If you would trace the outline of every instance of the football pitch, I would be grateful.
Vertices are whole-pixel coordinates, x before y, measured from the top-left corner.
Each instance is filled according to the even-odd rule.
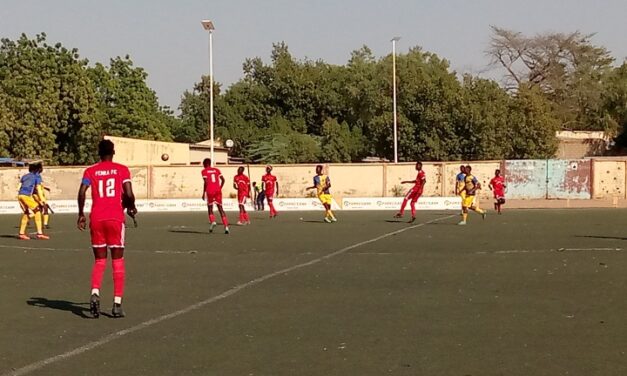
[[[391,219],[393,212],[338,212],[339,223],[324,224],[321,212],[282,213],[272,221],[262,213],[251,213],[252,226],[232,226],[230,235],[223,234],[220,226],[210,235],[204,213],[139,214],[139,228],[127,228],[125,319],[90,318],[88,302],[92,261],[88,234],[75,230],[75,215],[54,215],[49,241],[20,241],[13,239],[20,216],[0,216],[0,375],[475,375],[627,375],[627,211],[623,210],[512,210],[499,217],[491,213],[485,221],[471,213],[468,226],[456,226],[460,216],[451,212],[421,212],[413,225]],[[109,261],[102,291],[102,310],[110,313],[112,289],[111,266]]]

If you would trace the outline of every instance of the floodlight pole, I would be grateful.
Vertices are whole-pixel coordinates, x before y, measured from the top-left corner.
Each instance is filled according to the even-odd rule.
[[[394,149],[394,163],[397,164],[398,162],[398,143],[397,120],[397,102],[396,67],[396,43],[401,37],[395,37],[391,39],[392,43],[392,48],[393,70],[393,127]]]
[[[210,148],[210,155],[212,166],[216,164],[214,156],[214,104],[213,75],[213,39],[212,35],[214,28],[213,22],[209,20],[203,20],[201,21],[203,28],[209,32],[209,67],[210,91],[209,95],[210,103],[210,118],[209,122],[210,134],[210,139],[211,143]]]

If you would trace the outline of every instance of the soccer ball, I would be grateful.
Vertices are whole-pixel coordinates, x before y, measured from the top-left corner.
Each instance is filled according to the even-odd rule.
[[[167,153],[163,153],[161,157],[162,161],[168,161],[169,159],[169,155]]]

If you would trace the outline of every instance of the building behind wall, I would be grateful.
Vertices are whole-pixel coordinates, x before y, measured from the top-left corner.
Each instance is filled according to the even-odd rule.
[[[194,165],[201,164],[203,159],[210,157],[211,141],[205,141],[197,144],[193,144],[144,140],[120,137],[108,136],[103,137],[112,141],[115,145],[116,154],[115,159],[117,162],[129,165]],[[222,146],[223,145],[217,140],[214,147],[215,164],[228,164],[228,149]]]
[[[606,154],[609,149],[610,143],[610,139],[603,131],[559,131],[556,135],[558,142],[558,149],[556,154],[556,158],[561,159],[577,159],[596,156],[602,156]]]

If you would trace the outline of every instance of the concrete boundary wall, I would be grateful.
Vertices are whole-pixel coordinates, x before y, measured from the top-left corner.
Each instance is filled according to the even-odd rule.
[[[445,197],[454,195],[456,175],[461,164],[470,164],[473,168],[473,173],[480,181],[484,187],[479,196],[487,199],[492,196],[487,186],[497,168],[502,170],[509,186],[507,196],[514,199],[627,199],[627,158],[596,158],[581,160],[542,160],[454,162],[425,162],[423,166],[427,181],[424,192],[424,197]],[[401,185],[402,181],[415,179],[414,163],[386,164],[382,163],[362,164],[325,164],[325,168],[331,179],[333,195],[340,201],[344,198],[389,197],[403,195],[412,185]],[[138,199],[159,199],[200,198],[202,191],[201,166],[131,166],[135,193]],[[307,197],[312,194],[304,189],[312,184],[312,178],[315,173],[315,164],[297,165],[275,165],[273,172],[278,178],[280,197],[292,198]],[[75,199],[84,167],[46,167],[43,174],[44,184],[50,188],[50,200]],[[0,201],[10,201],[16,199],[20,177],[28,171],[24,168],[0,168]],[[226,198],[235,197],[232,181],[239,165],[219,166],[226,180],[223,192]],[[265,166],[259,165],[244,165],[251,180],[260,185]]]

